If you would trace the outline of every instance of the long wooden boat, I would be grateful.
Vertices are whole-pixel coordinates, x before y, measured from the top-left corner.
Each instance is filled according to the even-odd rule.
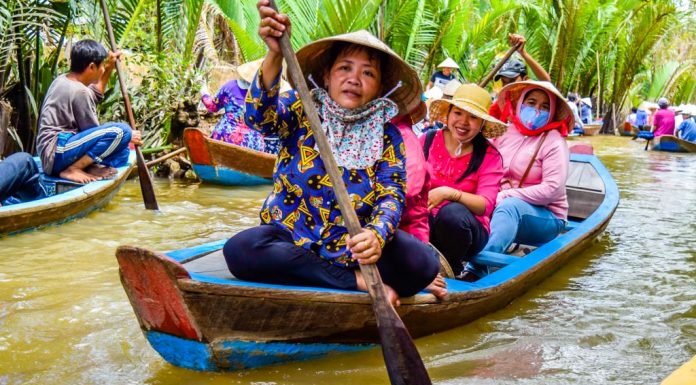
[[[60,187],[56,195],[28,202],[0,207],[0,236],[13,234],[53,224],[63,223],[86,215],[93,211],[106,205],[114,196],[126,180],[135,162],[135,152],[131,151],[128,164],[117,169],[117,174],[113,179],[97,181],[82,185],[75,184],[74,188],[61,192]],[[40,160],[35,158],[39,164]]]
[[[250,282],[236,279],[229,273],[221,252],[225,240],[165,253],[154,252],[143,248],[128,246],[119,247],[116,253],[122,283],[144,334],[151,345],[165,360],[176,366],[203,371],[237,370],[370,348],[380,343],[369,296],[363,292],[311,287],[287,286]],[[449,294],[447,300],[438,300],[426,291],[402,300],[402,305],[397,310],[414,338],[428,335],[456,327],[501,308],[552,273],[574,255],[588,247],[607,225],[619,202],[619,191],[610,174],[594,155],[573,154],[567,188],[570,206],[568,227],[558,238],[537,247],[523,246],[533,250],[524,256],[493,253],[480,253],[475,260],[499,269],[475,283],[447,279]]]
[[[659,385],[691,385],[696,384],[696,355],[691,360],[687,362],[673,372],[666,378]]]
[[[654,139],[654,144],[652,150],[656,151],[679,152],[685,152],[696,153],[696,143],[690,142],[676,137],[671,135],[663,135]]]
[[[202,181],[229,186],[270,184],[277,156],[209,138],[204,132],[196,128],[187,128],[184,132],[184,142],[189,154],[193,169]]]

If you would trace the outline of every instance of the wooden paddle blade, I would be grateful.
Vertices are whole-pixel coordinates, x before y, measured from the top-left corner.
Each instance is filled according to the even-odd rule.
[[[145,208],[149,210],[159,210],[158,204],[155,195],[151,175],[148,169],[143,155],[139,146],[135,146],[139,180]]]
[[[427,371],[410,334],[403,322],[386,298],[379,300],[374,297],[373,308],[377,322],[383,354],[391,384],[397,385],[432,384]],[[374,291],[380,291],[376,287]]]
[[[368,286],[368,291],[373,300],[372,304],[377,324],[382,350],[391,384],[432,384],[422,360],[408,330],[389,300],[388,296],[381,279],[379,271],[375,265],[360,265],[360,270]]]

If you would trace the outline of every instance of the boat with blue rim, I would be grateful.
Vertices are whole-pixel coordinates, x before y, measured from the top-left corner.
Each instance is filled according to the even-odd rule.
[[[371,348],[380,343],[370,298],[363,292],[311,287],[273,285],[237,280],[227,269],[221,249],[225,240],[165,253],[154,252],[140,247],[120,246],[116,253],[122,283],[146,338],[154,349],[169,363],[184,368],[207,371],[238,370]],[[476,261],[494,268],[491,274],[473,283],[447,279],[449,295],[445,301],[425,292],[403,299],[397,310],[412,336],[417,338],[457,327],[503,307],[551,274],[576,254],[587,248],[606,227],[619,202],[619,193],[616,183],[598,158],[586,150],[571,155],[571,166],[566,187],[570,206],[568,224],[564,232],[555,239],[543,245],[523,245],[510,254],[482,253],[475,257]]]
[[[42,175],[42,185],[47,192],[49,196],[44,198],[0,207],[0,236],[9,235],[34,229],[49,225],[58,224],[82,217],[97,209],[101,208],[108,204],[126,180],[135,163],[135,152],[131,151],[127,164],[117,169],[117,174],[111,179],[92,182],[84,185],[67,180],[49,177]],[[40,158],[35,158],[35,159],[40,166]]]
[[[654,144],[652,147],[653,151],[680,152],[696,153],[696,143],[690,142],[682,139],[675,136],[669,135],[663,135],[654,139]]]
[[[275,155],[216,140],[210,138],[201,130],[197,128],[187,128],[184,132],[184,144],[188,151],[193,170],[203,182],[232,186],[244,186],[270,184],[276,159]]]

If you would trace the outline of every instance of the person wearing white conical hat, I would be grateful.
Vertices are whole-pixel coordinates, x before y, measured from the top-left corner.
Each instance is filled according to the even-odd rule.
[[[426,87],[426,91],[430,90],[434,86],[444,90],[445,86],[451,81],[455,79],[454,69],[459,69],[459,65],[452,59],[448,57],[442,62],[438,66],[438,70],[433,73]]]
[[[417,72],[381,40],[364,30],[324,38],[309,43],[297,51],[296,58],[303,73],[314,87],[308,100],[301,100],[297,91],[281,92],[279,84],[283,60],[279,38],[290,30],[290,18],[269,7],[269,0],[260,0],[257,4],[260,19],[259,34],[268,48],[267,54],[246,95],[245,120],[250,127],[262,133],[277,133],[280,137],[280,149],[273,175],[273,186],[259,212],[261,224],[238,233],[230,238],[222,249],[228,269],[237,279],[285,285],[326,287],[335,289],[367,291],[367,285],[357,266],[370,263],[378,269],[391,302],[398,306],[398,297],[412,296],[424,289],[441,298],[447,295],[445,280],[439,277],[439,258],[430,246],[398,228],[406,205],[406,159],[403,137],[391,119],[415,112],[418,117],[424,114],[421,104],[422,86]],[[321,154],[333,156],[362,229],[358,234],[350,235],[337,204],[333,187],[336,182],[329,178],[327,168],[318,151],[315,132],[325,131],[331,154]],[[321,127],[313,127],[308,121],[303,108],[313,102],[321,121]]]
[[[681,113],[683,120],[677,129],[676,133],[678,137],[689,142],[696,143],[696,109],[692,106],[683,106]]]

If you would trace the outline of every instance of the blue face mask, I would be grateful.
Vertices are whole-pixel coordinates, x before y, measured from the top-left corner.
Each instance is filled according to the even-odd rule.
[[[549,112],[547,111],[537,109],[523,104],[520,109],[519,118],[523,125],[528,129],[532,130],[536,130],[544,126],[548,123],[549,119]]]

